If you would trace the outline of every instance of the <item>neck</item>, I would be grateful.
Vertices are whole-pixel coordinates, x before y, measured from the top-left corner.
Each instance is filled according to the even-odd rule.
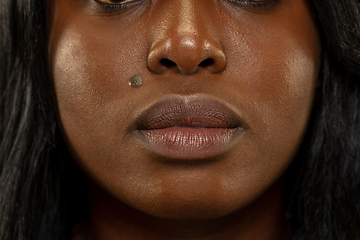
[[[285,239],[285,235],[289,232],[282,210],[282,183],[281,180],[256,200],[247,206],[229,215],[214,219],[204,220],[175,220],[158,218],[136,210],[118,201],[95,185],[91,185],[90,190],[90,220],[79,229],[72,239],[102,240],[105,239],[110,240],[133,239],[171,239],[178,240],[182,239],[193,240],[214,240],[223,239],[246,240],[276,240]],[[92,237],[85,237],[85,232]]]

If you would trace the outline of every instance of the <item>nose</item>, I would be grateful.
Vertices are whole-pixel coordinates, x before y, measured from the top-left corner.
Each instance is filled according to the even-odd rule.
[[[202,70],[208,71],[213,74],[223,72],[226,67],[226,56],[218,38],[216,36],[216,27],[211,18],[211,12],[205,6],[201,6],[198,0],[181,0],[170,6],[159,7],[159,11],[163,10],[169,12],[153,13],[158,17],[153,20],[157,23],[153,29],[153,41],[147,57],[147,66],[150,71],[157,74],[161,74],[170,71],[186,75],[194,74]]]

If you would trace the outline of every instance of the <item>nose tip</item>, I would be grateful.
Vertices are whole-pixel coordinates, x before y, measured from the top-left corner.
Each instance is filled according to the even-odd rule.
[[[151,48],[148,55],[147,64],[149,70],[154,73],[160,74],[169,71],[174,71],[181,74],[188,75],[196,73],[202,69],[214,74],[224,71],[226,67],[226,57],[224,52],[219,43],[213,40],[205,39],[201,39],[201,37],[195,38],[183,37],[185,38],[172,39],[170,38],[164,41],[161,40],[154,44]]]

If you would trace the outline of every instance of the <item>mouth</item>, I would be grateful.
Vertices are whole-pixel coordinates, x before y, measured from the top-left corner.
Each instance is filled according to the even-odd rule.
[[[135,123],[135,130],[140,140],[148,150],[157,155],[170,159],[187,160],[204,159],[214,157],[223,153],[232,146],[234,142],[246,129],[246,124],[237,113],[225,104],[217,100],[210,98],[196,96],[188,97],[179,97],[165,99],[160,101],[151,106],[142,113]]]

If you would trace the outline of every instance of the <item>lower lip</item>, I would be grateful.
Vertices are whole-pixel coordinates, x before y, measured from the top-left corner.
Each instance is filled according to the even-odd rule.
[[[232,145],[234,137],[239,131],[239,129],[233,128],[204,128],[182,127],[170,127],[170,128],[147,130],[141,130],[140,132],[149,150],[158,155],[171,159],[176,159],[191,160],[208,158],[213,157],[222,153]]]

